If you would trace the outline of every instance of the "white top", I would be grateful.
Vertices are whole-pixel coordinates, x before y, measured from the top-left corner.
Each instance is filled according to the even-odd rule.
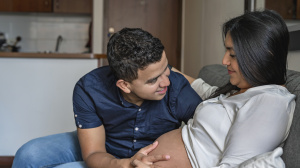
[[[203,101],[197,108],[194,115],[182,129],[182,136],[188,156],[194,168],[209,168],[213,167],[224,168],[233,167],[257,155],[274,150],[277,147],[285,140],[289,132],[295,107],[295,95],[291,94],[286,88],[278,85],[266,85],[264,86],[254,87],[249,89],[244,93],[229,97],[231,94],[221,95],[215,98]],[[207,84],[201,79],[197,79],[191,85],[204,100],[217,88],[212,87]]]

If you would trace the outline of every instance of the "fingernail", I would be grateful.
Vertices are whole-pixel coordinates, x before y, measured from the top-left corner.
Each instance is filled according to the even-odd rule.
[[[170,156],[168,155],[166,155],[166,159],[170,159]]]

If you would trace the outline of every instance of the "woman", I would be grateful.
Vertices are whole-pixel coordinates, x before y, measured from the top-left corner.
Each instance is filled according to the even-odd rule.
[[[175,130],[165,134],[158,138],[159,145],[148,155],[155,156],[170,155],[170,159],[166,161],[151,162],[148,165],[136,160],[132,164],[137,167],[199,167],[203,168],[212,167],[233,167],[257,155],[271,151],[282,144],[288,134],[295,106],[295,96],[290,93],[284,86],[286,79],[286,66],[289,37],[288,31],[285,22],[277,13],[268,10],[260,12],[250,12],[230,20],[223,25],[223,31],[224,43],[226,50],[222,63],[227,66],[228,72],[230,76],[230,82],[223,87],[217,89],[207,86],[201,78],[193,81],[192,86],[205,101],[200,104],[197,108],[193,118],[181,129]]]

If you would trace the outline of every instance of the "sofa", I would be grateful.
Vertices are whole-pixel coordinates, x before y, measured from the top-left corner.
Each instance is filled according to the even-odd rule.
[[[289,135],[282,148],[283,149],[283,153],[281,157],[285,164],[286,168],[296,168],[300,167],[300,97],[299,99],[300,93],[300,72],[295,71],[291,70],[287,70],[287,79],[286,86],[289,91],[296,96],[296,106],[294,114],[293,121],[291,126]],[[201,78],[209,84],[215,86],[221,86],[225,84],[229,81],[229,76],[226,67],[222,65],[218,64],[208,65],[203,67],[197,76]]]

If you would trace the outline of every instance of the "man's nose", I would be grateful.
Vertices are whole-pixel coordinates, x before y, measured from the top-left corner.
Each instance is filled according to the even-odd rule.
[[[160,87],[165,87],[170,85],[170,81],[168,76],[164,75],[162,77],[163,79],[160,84]]]

